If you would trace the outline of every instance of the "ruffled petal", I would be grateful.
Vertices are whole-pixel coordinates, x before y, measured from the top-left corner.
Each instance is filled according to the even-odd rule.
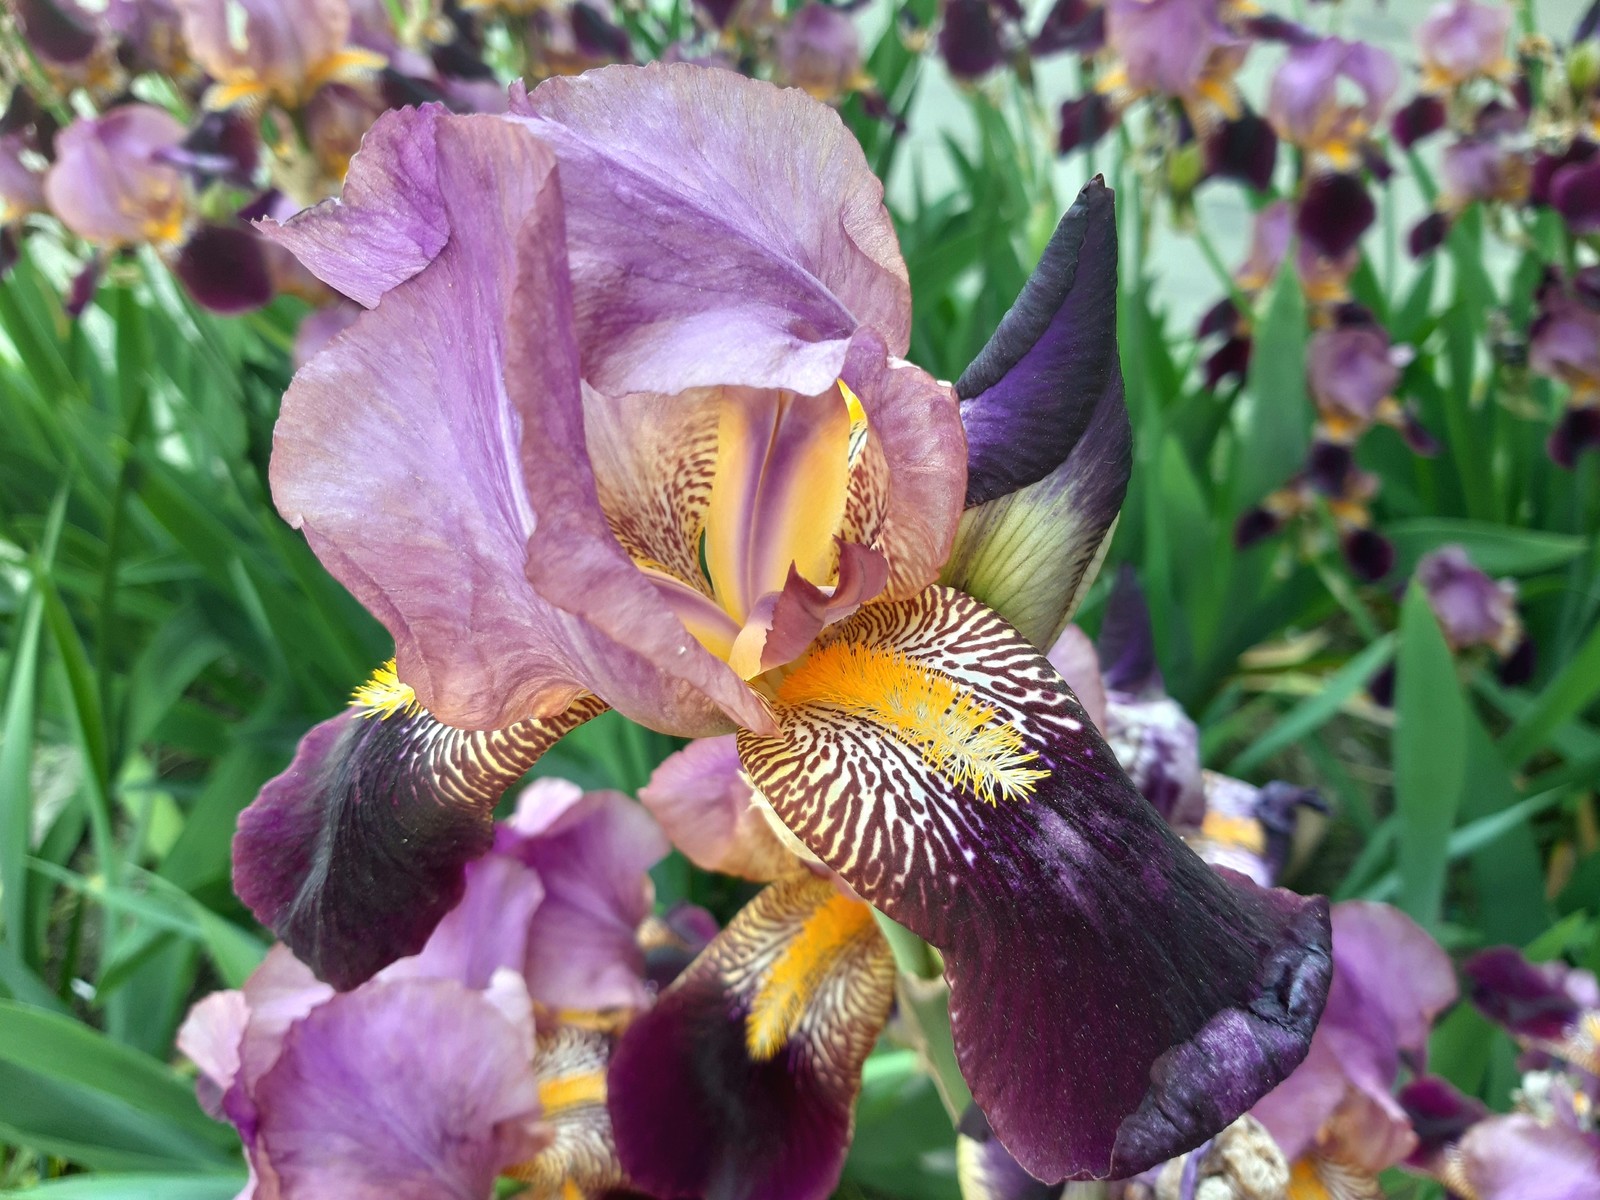
[[[805,95],[724,71],[683,64],[610,67],[578,77],[549,79],[524,98],[513,92],[512,112],[534,118],[533,128],[556,151],[568,213],[568,241],[585,374],[601,391],[677,393],[693,387],[732,384],[819,394],[838,379],[850,341],[862,325],[877,332],[893,353],[903,354],[909,341],[910,288],[881,190],[859,146],[833,110]]]
[[[520,965],[535,1000],[550,1007],[590,1010],[644,1006],[650,997],[644,982],[645,964],[637,933],[651,909],[654,891],[647,872],[671,850],[667,839],[645,809],[619,792],[585,792],[564,780],[537,780],[521,793],[515,815],[499,829],[495,850],[533,868],[543,885],[546,896],[529,923],[527,960]]]
[[[447,113],[442,104],[386,111],[372,126],[351,162],[340,198],[327,200],[283,223],[264,219],[258,226],[263,234],[291,251],[317,278],[367,308],[374,308],[385,293],[424,270],[440,252],[450,235],[451,219],[439,173],[435,135],[436,124]]]
[[[555,718],[527,720],[494,732],[470,732],[446,727],[415,706],[387,713],[360,705],[314,727],[303,740],[289,769],[269,783],[241,816],[233,845],[234,887],[247,906],[323,978],[342,990],[354,987],[397,958],[420,951],[439,922],[462,897],[465,865],[491,848],[495,802],[559,737],[605,709],[589,696]]]
[[[526,1048],[528,1038],[487,997],[452,981],[414,979],[379,982],[335,998],[311,1012],[288,1033],[281,1059],[258,1084],[261,1148],[279,1178],[282,1200],[484,1200],[502,1168],[532,1158],[543,1145],[538,1090]]]
[[[655,770],[648,785],[639,792],[639,799],[661,824],[673,844],[701,869],[767,882],[793,868],[794,857],[775,836],[743,771],[733,735],[698,740],[663,761]]]
[[[717,1196],[723,1200],[805,1200],[827,1194],[837,1181],[851,1133],[862,1064],[887,1019],[893,993],[893,958],[867,907],[825,881],[803,873],[777,882],[759,894],[649,1011],[628,1027],[611,1062],[608,1103],[622,1163],[635,1185],[661,1197]]]
[[[973,1094],[1011,1154],[1036,1177],[1126,1176],[1188,1149],[1229,1123],[1290,1072],[1306,1051],[1330,981],[1326,902],[1263,889],[1207,869],[1136,794],[1084,713],[1045,659],[993,613],[962,593],[932,587],[910,602],[872,605],[832,630],[778,689],[776,739],[744,731],[737,742],[751,779],[791,831],[865,898],[944,952],[957,1054]]]

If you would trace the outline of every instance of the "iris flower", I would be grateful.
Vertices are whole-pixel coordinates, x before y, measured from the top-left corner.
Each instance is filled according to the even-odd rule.
[[[489,847],[493,804],[551,742],[608,706],[652,729],[689,737],[734,733],[741,767],[790,840],[839,879],[789,873],[757,897],[625,1037],[613,1066],[610,1105],[622,1160],[636,1186],[662,1195],[824,1195],[838,1172],[862,1059],[888,1005],[892,963],[868,904],[925,939],[943,955],[958,1061],[998,1137],[1041,1177],[1128,1175],[1196,1144],[1246,1109],[1303,1058],[1329,983],[1327,906],[1210,871],[1141,799],[1044,653],[1097,562],[1126,485],[1130,435],[1115,348],[1115,238],[1109,191],[1091,182],[988,347],[952,388],[902,360],[911,328],[908,280],[878,183],[836,113],[802,93],[683,64],[604,70],[515,92],[507,116],[451,116],[434,107],[386,114],[353,162],[343,195],[271,231],[319,277],[368,309],[295,376],[275,436],[271,483],[280,511],[396,638],[396,659],[344,713],[310,731],[291,765],[242,816],[234,852],[238,893],[326,980],[347,989],[418,946],[459,895],[464,864]]]

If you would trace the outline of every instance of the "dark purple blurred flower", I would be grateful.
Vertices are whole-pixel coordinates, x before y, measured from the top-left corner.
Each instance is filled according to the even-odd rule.
[[[1367,1179],[1406,1158],[1416,1147],[1416,1135],[1393,1091],[1403,1066],[1421,1071],[1433,1019],[1456,999],[1457,985],[1449,957],[1423,929],[1397,909],[1368,901],[1346,901],[1333,906],[1334,981],[1325,1012],[1304,1063],[1250,1112],[1265,1125],[1291,1162],[1308,1158],[1314,1168],[1342,1170]]]
[[[51,210],[71,232],[99,246],[113,248],[144,243],[170,249],[183,241],[192,201],[184,174],[164,160],[164,155],[179,146],[187,135],[185,128],[165,111],[147,104],[130,104],[113,109],[100,117],[77,119],[56,137],[56,160],[45,177],[43,189]]]
[[[1465,1096],[1452,1084],[1442,1078],[1426,1076],[1408,1082],[1399,1092],[1398,1100],[1417,1137],[1416,1145],[1406,1159],[1407,1166],[1435,1175],[1443,1164],[1445,1152],[1456,1144],[1469,1128],[1489,1115],[1489,1109],[1478,1098]]]
[[[1008,53],[1002,30],[1002,17],[988,0],[944,0],[938,39],[939,52],[951,74],[961,79],[973,80],[981,77],[1000,65]]]
[[[1576,137],[1559,153],[1540,152],[1535,155],[1531,167],[1528,199],[1533,203],[1540,205],[1553,205],[1554,182],[1557,176],[1570,168],[1584,166],[1596,160],[1600,152],[1600,147],[1594,142],[1582,137]]]
[[[203,307],[218,313],[236,314],[252,310],[269,302],[274,293],[267,257],[268,246],[255,230],[245,227],[202,223],[190,236],[172,260],[173,271],[193,299]]]
[[[1270,187],[1277,156],[1278,138],[1269,122],[1256,114],[1246,112],[1236,119],[1219,122],[1204,141],[1207,175],[1238,180],[1259,191],[1265,191]]]
[[[1373,583],[1379,581],[1393,569],[1396,555],[1393,545],[1389,540],[1370,528],[1356,527],[1345,533],[1341,540],[1341,550],[1352,573],[1363,582]]]
[[[90,58],[102,44],[95,15],[72,0],[16,0],[8,7],[14,12],[28,46],[46,63],[54,67],[71,68]]]
[[[1082,97],[1064,102],[1060,112],[1060,131],[1058,139],[1058,151],[1064,155],[1078,148],[1092,147],[1116,123],[1116,114],[1107,98],[1099,92],[1092,92]]]
[[[1102,48],[1105,40],[1105,8],[1092,0],[1056,0],[1028,47],[1035,58],[1071,50],[1085,56]]]
[[[774,43],[774,64],[781,82],[802,88],[819,100],[834,100],[865,85],[859,38],[853,20],[847,13],[814,0],[810,0],[779,30]]]
[[[1358,177],[1348,174],[1330,173],[1314,177],[1303,191],[1295,215],[1295,230],[1308,246],[1327,259],[1339,260],[1355,250],[1360,238],[1372,224],[1376,215],[1376,207],[1367,188]]]
[[[1434,212],[1418,221],[1409,232],[1407,238],[1408,251],[1413,258],[1421,259],[1433,253],[1444,243],[1450,229],[1450,218],[1445,212]]]
[[[1594,1074],[1600,1074],[1600,984],[1593,973],[1556,962],[1533,964],[1513,947],[1502,946],[1480,952],[1463,962],[1463,971],[1470,981],[1470,999],[1487,1016],[1503,1026],[1524,1049],[1550,1054]]]
[[[1472,563],[1464,547],[1451,544],[1427,554],[1417,563],[1416,574],[1452,648],[1460,650],[1479,645],[1489,646],[1503,656],[1512,652],[1522,638],[1522,627],[1516,611],[1517,586],[1510,580],[1494,581]]]
[[[1422,57],[1424,87],[1444,92],[1476,76],[1503,77],[1509,75],[1512,65],[1506,54],[1506,43],[1513,17],[1511,7],[1496,3],[1478,3],[1473,0],[1445,0],[1432,8],[1417,30],[1416,41]]]
[[[1580,455],[1590,450],[1600,449],[1600,408],[1590,406],[1567,408],[1560,417],[1547,442],[1547,451],[1554,462],[1566,469],[1573,469]]]
[[[1419,141],[1444,128],[1447,118],[1447,111],[1444,102],[1436,96],[1420,94],[1396,112],[1392,120],[1391,128],[1394,139],[1402,147],[1409,148]]]
[[[1563,217],[1574,234],[1581,235],[1600,233],[1600,157],[1584,163],[1565,166],[1552,175],[1550,189],[1551,204]]]
[[[1280,137],[1305,150],[1323,156],[1337,170],[1346,171],[1360,164],[1362,146],[1375,131],[1399,84],[1399,70],[1389,53],[1368,44],[1329,37],[1316,42],[1292,47],[1273,78],[1267,112]],[[1341,87],[1352,87],[1362,95],[1360,104],[1349,103],[1341,94]]]

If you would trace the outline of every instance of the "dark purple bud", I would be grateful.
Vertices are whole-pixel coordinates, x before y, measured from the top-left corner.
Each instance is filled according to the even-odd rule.
[[[1434,212],[1420,220],[1409,232],[1407,240],[1408,251],[1414,259],[1422,259],[1434,253],[1443,243],[1449,231],[1450,223],[1448,216],[1442,212]]]
[[[1360,147],[1360,156],[1363,168],[1379,183],[1387,183],[1393,178],[1395,171],[1389,160],[1378,145],[1368,141]]]
[[[1195,334],[1198,341],[1212,335],[1230,335],[1237,331],[1239,324],[1239,312],[1231,297],[1224,297],[1211,307],[1200,320]]]
[[[579,49],[588,57],[624,62],[632,59],[632,49],[626,32],[611,22],[597,9],[580,0],[571,9],[570,18],[574,39]]]
[[[1065,155],[1076,149],[1092,147],[1115,123],[1115,116],[1106,97],[1096,92],[1092,92],[1080,98],[1066,101],[1061,108],[1061,128],[1058,141],[1058,152]]]
[[[1552,206],[1563,216],[1573,234],[1584,235],[1600,232],[1600,159],[1594,159],[1584,164],[1567,166],[1556,172],[1552,178],[1550,191]]]
[[[1092,54],[1103,47],[1105,39],[1105,11],[1102,5],[1089,3],[1085,0],[1057,0],[1030,44],[1030,52],[1037,57],[1072,50],[1084,55]]]
[[[1342,540],[1342,551],[1352,573],[1361,581],[1371,583],[1379,581],[1392,570],[1395,560],[1395,548],[1387,539],[1371,529],[1361,528],[1349,532]]]
[[[1204,384],[1207,389],[1214,391],[1226,381],[1232,379],[1242,383],[1245,378],[1252,352],[1253,342],[1252,337],[1241,335],[1230,338],[1206,359],[1204,366]]]
[[[1132,567],[1125,563],[1120,566],[1109,598],[1096,644],[1103,682],[1108,690],[1139,695],[1150,693],[1160,694],[1163,690],[1161,673],[1157,662],[1153,631],[1148,605]]]
[[[1498,680],[1505,686],[1512,687],[1525,685],[1531,680],[1537,665],[1537,647],[1531,638],[1525,634],[1508,655],[1500,663],[1496,672]]]
[[[69,317],[76,318],[86,309],[98,288],[105,264],[102,257],[96,254],[89,260],[72,280],[63,303],[64,310]]]
[[[1445,127],[1447,116],[1445,104],[1439,97],[1431,95],[1420,95],[1395,113],[1392,119],[1391,128],[1394,140],[1405,149]]]
[[[1296,213],[1295,226],[1297,232],[1316,252],[1329,259],[1340,259],[1357,245],[1361,236],[1372,224],[1376,215],[1376,207],[1364,184],[1355,176],[1347,174],[1325,174],[1314,179],[1305,190]]]
[[[1395,663],[1391,660],[1370,679],[1365,690],[1374,703],[1383,708],[1392,708],[1394,702],[1396,674]]]
[[[1564,1037],[1581,1018],[1582,1008],[1564,985],[1570,969],[1559,963],[1532,964],[1514,947],[1500,946],[1477,953],[1462,963],[1462,970],[1470,982],[1470,999],[1487,1018],[1505,1027],[1513,1036],[1555,1042]]]
[[[1459,1141],[1468,1128],[1489,1114],[1489,1110],[1480,1100],[1465,1095],[1444,1079],[1430,1076],[1411,1081],[1400,1090],[1398,1100],[1419,1140],[1416,1149],[1406,1160],[1412,1166],[1425,1170],[1439,1153]]]
[[[1282,527],[1282,518],[1263,507],[1257,507],[1242,513],[1235,526],[1233,540],[1237,548],[1244,549],[1275,534]]]
[[[1278,149],[1278,138],[1269,122],[1257,114],[1246,113],[1237,119],[1220,123],[1205,140],[1206,174],[1242,182],[1258,191],[1265,191],[1270,187]]]
[[[1420,457],[1434,457],[1439,453],[1440,445],[1437,439],[1421,423],[1414,411],[1407,407],[1402,415],[1401,435],[1410,449]]]
[[[1551,205],[1554,176],[1565,167],[1587,163],[1594,159],[1598,148],[1594,143],[1583,138],[1577,138],[1561,154],[1539,154],[1534,158],[1531,169],[1529,188],[1529,200],[1536,205]]]
[[[271,300],[273,292],[262,239],[253,230],[208,224],[200,227],[179,252],[174,270],[193,299],[204,308],[223,314],[236,314],[259,307]]]
[[[938,41],[939,51],[952,75],[967,80],[979,78],[1000,65],[1006,56],[993,11],[986,0],[946,0]]]
[[[89,16],[70,3],[59,0],[16,0],[14,9],[28,43],[41,58],[58,65],[75,64],[89,57],[96,48],[98,38]]]
[[[1323,495],[1336,497],[1344,494],[1355,465],[1353,451],[1350,446],[1320,441],[1311,446],[1304,470],[1305,478],[1316,491]]]
[[[1244,31],[1255,40],[1280,42],[1292,46],[1301,46],[1313,44],[1321,40],[1321,36],[1307,27],[1277,15],[1265,13],[1249,17],[1243,23]]]
[[[1548,438],[1547,451],[1552,460],[1565,469],[1573,469],[1579,456],[1587,450],[1600,449],[1600,408],[1584,407],[1567,409]]]

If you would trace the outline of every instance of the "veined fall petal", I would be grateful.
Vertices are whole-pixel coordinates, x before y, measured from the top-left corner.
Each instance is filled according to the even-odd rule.
[[[1131,1174],[1189,1148],[1242,1112],[1300,1062],[1329,983],[1325,904],[1220,877],[1194,857],[1131,787],[1072,695],[1042,656],[996,615],[962,593],[932,587],[911,601],[871,606],[831,630],[777,690],[777,738],[742,731],[738,748],[753,782],[791,831],[868,901],[939,948],[945,958],[957,1055],[974,1097],[1009,1150],[1032,1174],[1049,1179]]]
[[[957,383],[968,444],[967,508],[941,582],[970,593],[1002,613],[1036,645],[1049,645],[1065,625],[1096,571],[1125,492],[1131,466],[1131,438],[1115,336],[1117,256],[1112,193],[1097,179],[1086,186],[1063,219],[1024,290],[987,345]]]
[[[533,1063],[541,1110],[541,1123],[548,1136],[548,1144],[531,1160],[510,1166],[505,1174],[529,1185],[525,1200],[599,1200],[627,1182],[617,1155],[607,1104],[607,1072],[613,1041],[605,1032],[566,1026],[538,1036]]]
[[[646,1013],[629,1026],[612,1057],[607,1100],[622,1164],[635,1184],[657,1196],[739,1200],[804,1200],[827,1193],[837,1180],[850,1137],[861,1066],[887,1019],[893,994],[893,958],[866,905],[841,893],[831,882],[802,872],[772,884],[754,899]]]
[[[342,989],[356,985],[395,959],[420,950],[442,917],[462,898],[465,864],[487,852],[493,841],[493,810],[501,795],[564,733],[603,711],[604,705],[590,696],[554,719],[529,719],[500,730],[478,733],[445,727],[416,704],[414,695],[386,669],[343,713],[313,728],[303,739],[294,760],[241,815],[233,848],[235,889],[248,906],[323,977]]]

